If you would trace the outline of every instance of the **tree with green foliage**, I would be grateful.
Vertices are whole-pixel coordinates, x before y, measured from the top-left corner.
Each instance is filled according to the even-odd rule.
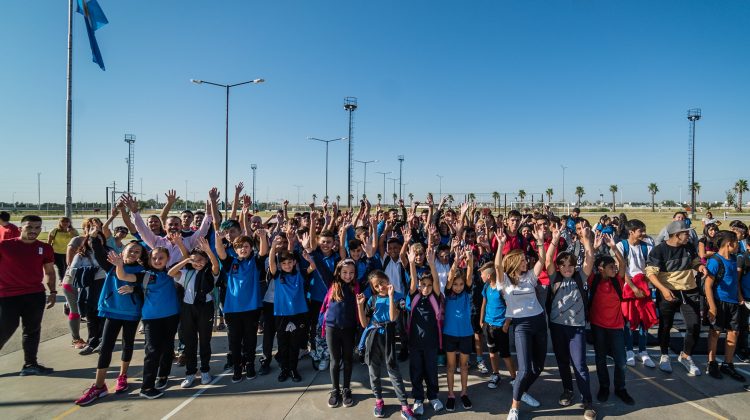
[[[655,196],[658,191],[659,193],[659,189],[656,183],[650,183],[648,186],[648,190],[651,195],[652,206],[652,212],[655,212]]]

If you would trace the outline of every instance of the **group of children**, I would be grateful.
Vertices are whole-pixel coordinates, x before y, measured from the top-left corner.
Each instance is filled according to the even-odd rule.
[[[423,414],[426,402],[436,411],[472,407],[467,385],[472,352],[478,372],[489,374],[488,388],[498,387],[502,359],[514,391],[507,419],[517,419],[521,401],[535,408],[540,403],[528,393],[545,366],[548,337],[551,341],[563,386],[558,404],[568,407],[574,403],[573,376],[580,394],[584,419],[596,419],[586,355],[588,324],[593,344],[599,386],[597,401],[608,401],[612,382],[615,395],[629,406],[635,402],[626,389],[626,367],[639,361],[649,368],[657,366],[646,351],[647,330],[659,324],[660,369],[672,371],[667,346],[675,312],[681,311],[689,329],[679,360],[692,376],[701,374],[690,357],[700,329],[701,300],[711,327],[708,373],[717,378],[723,373],[744,381],[732,365],[732,353],[748,323],[743,295],[750,299],[750,263],[746,243],[747,228],[741,221],[711,237],[716,250],[702,265],[684,218],[677,217],[666,229],[665,241],[655,245],[641,220],[619,220],[617,230],[605,219],[593,227],[576,212],[561,218],[540,210],[526,216],[513,209],[504,217],[465,203],[456,211],[428,197],[420,213],[416,202],[409,208],[373,209],[365,199],[356,213],[323,203],[322,211],[311,204],[309,212],[288,215],[286,205],[265,222],[250,212],[250,197],[240,197],[241,185],[236,190],[232,216],[222,222],[217,206],[218,190],[211,189],[205,213],[167,217],[176,194],[169,195],[163,222],[153,215],[144,223],[135,198],[124,196],[111,217],[119,212],[137,239],[118,250],[107,242],[106,225],[89,221],[76,252],[82,257],[93,256],[87,282],[80,279],[83,265],[73,263],[66,273],[96,302],[86,320],[101,319],[85,346],[99,352],[96,381],[76,403],[84,406],[109,393],[104,380],[118,333],[123,330],[122,362],[115,392],[128,390],[127,373],[139,320],[145,331],[144,373],[140,396],[158,399],[168,385],[176,333],[184,347],[185,387],[213,382],[208,369],[216,308],[228,323],[228,365],[234,383],[270,373],[272,359],[280,365],[278,381],[302,381],[297,362],[308,351],[317,370],[329,369],[332,387],[327,406],[353,406],[351,380],[354,360],[359,356],[368,367],[371,388],[375,398],[374,417],[385,416],[381,380],[384,367],[401,405],[403,419]],[[720,367],[715,360],[717,336],[722,330],[728,330],[726,356]],[[398,362],[408,359],[413,404],[409,404]],[[439,397],[438,366],[447,366],[448,393],[444,405]],[[263,334],[263,352],[257,373],[255,359],[258,332]],[[606,356],[614,358],[614,379],[610,382]],[[460,393],[456,390],[454,373],[460,373]],[[516,360],[511,357],[511,333],[514,337]],[[490,370],[483,359],[484,347],[489,355]],[[638,352],[632,351],[637,336]]]

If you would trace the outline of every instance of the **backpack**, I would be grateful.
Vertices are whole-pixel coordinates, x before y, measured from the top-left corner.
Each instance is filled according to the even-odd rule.
[[[628,261],[628,259],[630,247],[629,243],[627,239],[623,239],[621,242],[623,249],[623,255],[626,262]],[[645,242],[641,241],[639,245],[640,245],[641,251],[644,258],[644,262],[647,258],[648,254],[648,246]]]
[[[718,254],[714,254],[708,259],[716,261],[718,266],[716,275],[711,276],[714,278],[713,288],[716,289],[718,285],[718,282],[722,281],[726,273],[726,268],[721,258]],[[748,265],[745,262],[744,265]]]
[[[428,298],[436,317],[439,343],[439,348],[442,348],[442,336],[443,314],[442,300],[439,301],[432,292]],[[414,297],[411,303],[411,308],[406,326],[407,335],[410,335],[412,319],[413,319],[414,311],[418,303],[422,297],[422,293],[417,293]]]
[[[407,291],[410,289],[406,283],[406,272],[404,267],[402,263],[400,266],[400,279],[402,286],[402,290]],[[393,261],[388,254],[384,259],[382,267],[382,271],[386,272],[386,269],[391,262]],[[397,262],[394,262],[395,263],[397,264]]]
[[[573,277],[584,304],[583,303],[586,322],[589,318],[589,305],[588,296],[589,290],[588,283],[584,281],[580,272],[581,271],[576,270]],[[554,298],[559,291],[559,287],[555,288],[555,284],[560,282],[553,282],[550,276],[550,281],[549,290],[547,294],[547,299],[545,303],[545,308],[548,315],[550,317],[552,305]]]
[[[593,303],[596,292],[599,285],[603,278],[601,274],[599,272],[595,276],[589,289],[589,301],[588,306],[590,307]],[[622,302],[623,296],[622,288],[615,277],[609,279],[610,280],[619,298],[620,302]]]

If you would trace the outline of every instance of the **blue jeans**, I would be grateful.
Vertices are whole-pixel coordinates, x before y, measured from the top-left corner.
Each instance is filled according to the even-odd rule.
[[[543,370],[546,356],[547,342],[547,328],[546,315],[542,312],[541,314],[529,317],[521,318],[515,318],[511,321],[514,328],[515,343],[518,365],[518,369],[516,378],[513,388],[513,400],[520,401],[522,396],[530,387],[539,376]]]
[[[624,338],[624,333],[622,329],[613,329],[603,328],[595,325],[591,325],[592,331],[594,338],[595,359],[598,379],[600,388],[609,388],[610,383],[606,357],[609,352],[614,359],[614,384],[615,390],[625,389],[625,378],[626,364]]]
[[[633,351],[634,345],[633,335],[635,332],[631,330],[630,324],[627,320],[625,323],[624,331],[623,329],[626,350]],[[647,330],[643,328],[643,324],[640,324],[637,329],[638,339],[638,351],[642,352],[646,351],[647,337]]]
[[[585,327],[576,327],[550,323],[549,325],[553,348],[557,362],[562,383],[565,390],[573,391],[572,376],[570,370],[571,363],[573,366],[577,385],[582,397],[583,403],[590,403],[592,399],[590,388],[590,377],[588,367],[586,361],[586,344]]]

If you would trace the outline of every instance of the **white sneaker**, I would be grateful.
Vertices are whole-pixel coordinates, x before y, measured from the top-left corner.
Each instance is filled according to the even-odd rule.
[[[203,385],[207,385],[211,383],[213,379],[213,378],[209,372],[201,372],[201,384]]]
[[[482,374],[488,374],[489,372],[489,370],[486,365],[483,359],[478,361],[476,367],[478,371]]]
[[[507,416],[507,420],[519,420],[519,410],[515,408],[511,408]]]
[[[672,373],[671,360],[668,354],[663,354],[660,356],[659,369],[661,370],[668,373]]]
[[[415,401],[412,407],[412,412],[413,410],[414,415],[420,415],[420,416],[424,414],[424,409],[423,402],[421,401]]]
[[[443,410],[444,408],[443,404],[442,403],[439,399],[435,399],[430,401],[431,405],[432,404],[433,409],[435,412],[439,412]]]
[[[490,378],[487,385],[489,389],[496,389],[500,381],[500,377],[498,373],[493,373]]]
[[[195,379],[195,375],[189,375],[181,382],[180,387],[183,388],[188,388],[192,387]]]
[[[327,359],[321,359],[318,367],[319,371],[323,371],[328,370],[329,364],[329,360]]]
[[[633,351],[626,351],[626,365],[629,366],[634,367],[635,365],[635,355]]]
[[[527,393],[524,393],[521,398],[521,401],[530,406],[535,408],[540,406],[541,405],[539,401],[534,398]]]
[[[650,356],[647,351],[645,351],[638,354],[641,361],[646,367],[653,368],[656,366],[654,362],[650,357]]]
[[[684,358],[682,352],[678,357],[678,361],[684,366],[687,371],[689,376],[701,376],[701,371],[695,364],[691,356],[684,355]]]

